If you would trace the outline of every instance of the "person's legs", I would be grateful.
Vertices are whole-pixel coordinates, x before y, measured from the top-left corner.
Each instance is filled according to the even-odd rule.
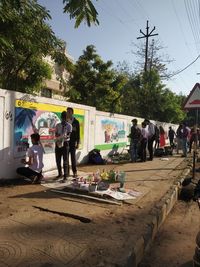
[[[21,167],[17,168],[16,172],[20,175],[25,177],[31,179],[33,183],[37,183],[40,182],[43,177],[42,174],[42,172],[38,173],[39,172],[36,172],[28,167]]]
[[[56,147],[55,150],[56,163],[58,172],[58,177],[61,177],[62,175],[61,159],[62,155],[62,148],[60,148]]]
[[[189,153],[191,153],[191,149],[192,149],[193,142],[195,142],[195,141],[192,137],[189,142]]]
[[[141,161],[144,161],[144,142],[145,141],[141,140]]]
[[[143,146],[144,152],[144,156],[143,160],[145,163],[146,159],[146,150],[147,144],[147,140],[145,138],[144,142],[144,146],[143,144],[144,148]]]
[[[133,141],[131,141],[130,148],[131,162],[134,162],[134,145]]]
[[[29,178],[35,175],[37,175],[37,173],[28,167],[21,167],[17,168],[16,172],[20,175],[25,177]]]
[[[77,174],[77,169],[76,165],[77,167],[76,158],[76,150],[75,146],[71,146],[70,149],[71,158],[71,162],[73,174],[75,177]]]
[[[186,157],[187,155],[187,138],[183,138],[182,140],[182,144],[183,156]]]
[[[152,138],[151,137],[148,141],[148,145],[149,157],[150,160],[153,160],[153,143],[154,139]]]
[[[171,138],[169,138],[171,148],[173,148],[173,139]]]
[[[147,140],[146,139],[142,139],[141,142],[141,161],[145,162],[146,160],[146,150]]]
[[[134,144],[133,151],[133,161],[136,162],[137,162],[138,150],[138,140],[134,140],[133,146]]]
[[[62,152],[63,160],[63,167],[64,175],[64,179],[65,181],[68,176],[69,172],[69,164],[68,166],[69,162],[69,146],[68,142],[65,142],[64,145]]]

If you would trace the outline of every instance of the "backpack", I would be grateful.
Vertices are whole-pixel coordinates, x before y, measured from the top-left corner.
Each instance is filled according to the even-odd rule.
[[[157,148],[156,150],[155,148],[154,156],[157,157],[161,157],[165,155],[165,151],[164,148]]]
[[[105,164],[105,162],[100,153],[100,150],[96,149],[93,149],[93,150],[89,152],[89,163],[96,164]]]

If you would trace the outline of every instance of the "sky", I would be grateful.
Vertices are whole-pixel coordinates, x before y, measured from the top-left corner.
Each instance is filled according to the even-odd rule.
[[[67,43],[67,51],[76,61],[83,52],[87,45],[94,45],[98,53],[104,61],[111,60],[115,67],[118,62],[126,61],[134,69],[136,57],[132,52],[136,50],[132,43],[140,44],[140,42],[145,42],[145,39],[136,39],[141,36],[140,30],[146,32],[147,19],[149,22],[149,29],[150,31],[155,27],[154,33],[158,33],[158,36],[150,37],[156,40],[164,47],[160,53],[168,55],[168,57],[174,61],[167,66],[170,72],[177,73],[185,68],[187,69],[174,76],[168,81],[164,81],[166,87],[177,94],[188,95],[191,90],[200,78],[200,58],[197,57],[200,53],[200,33],[199,0],[104,0],[92,1],[98,12],[99,25],[89,27],[84,23],[80,25],[78,29],[74,29],[74,20],[70,20],[69,15],[63,13],[63,0],[37,0],[41,5],[46,7],[49,11],[52,19],[48,22],[57,36],[62,39]]]

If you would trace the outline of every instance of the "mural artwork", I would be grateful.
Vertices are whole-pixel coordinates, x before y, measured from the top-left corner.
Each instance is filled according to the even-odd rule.
[[[44,153],[53,153],[55,145],[55,128],[56,124],[60,122],[61,112],[66,110],[67,106],[59,106],[50,104],[46,104],[19,100],[16,100],[15,106],[14,145],[14,156],[17,157],[23,156],[26,150],[27,150],[28,144],[31,145],[30,139],[30,135],[35,132],[39,133],[41,137],[41,143],[44,149]],[[83,146],[84,134],[84,110],[78,109],[74,109],[74,116],[79,120],[80,126],[80,150]]]
[[[126,131],[125,126],[126,122],[124,120],[120,119],[112,119],[98,116],[97,123],[96,121],[97,127],[97,132],[101,133],[100,134],[96,139],[95,144],[95,148],[104,149],[114,148],[112,147],[114,146],[112,145],[117,144],[119,148],[119,146],[124,146],[122,145],[126,144],[127,139],[126,136]]]

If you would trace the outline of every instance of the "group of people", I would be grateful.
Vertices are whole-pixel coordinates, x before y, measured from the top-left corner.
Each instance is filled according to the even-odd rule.
[[[140,161],[144,163],[147,159],[146,153],[146,149],[148,146],[149,156],[149,160],[153,160],[154,151],[153,146],[154,142],[156,139],[157,130],[155,125],[147,119],[144,120],[141,125],[142,127],[141,129],[139,128],[137,123],[138,123],[137,119],[132,119],[132,124],[131,131],[128,137],[130,138],[130,147],[131,161],[136,163],[138,159],[138,155],[140,155]]]
[[[170,125],[169,129],[167,134],[162,126],[158,126],[154,124],[147,119],[142,122],[141,127],[142,128],[138,127],[138,123],[137,119],[133,119],[132,124],[131,131],[128,137],[130,138],[130,148],[131,162],[137,162],[139,158],[141,162],[145,162],[147,160],[147,156],[146,152],[148,148],[149,156],[148,160],[153,160],[154,155],[154,151],[158,148],[164,148],[166,145],[166,139],[169,138],[169,143],[172,150],[176,147],[177,153],[178,153],[180,148],[183,152],[182,157],[187,157],[187,152],[191,153],[192,146],[197,137],[200,143],[200,132],[198,128],[197,131],[194,131],[194,128],[190,129],[185,122],[181,123],[178,128],[176,132],[175,132]]]
[[[200,130],[197,128],[196,130],[195,127],[190,128],[185,124],[187,123],[181,123],[181,125],[180,123],[176,132],[177,147],[177,154],[179,153],[179,149],[182,149],[183,153],[182,157],[187,157],[187,153],[191,153],[193,144],[196,143],[198,149],[200,142]]]
[[[56,125],[55,134],[55,154],[56,162],[58,173],[57,178],[63,178],[62,182],[66,181],[70,171],[69,168],[69,153],[71,156],[71,162],[73,177],[77,177],[76,154],[76,149],[78,149],[80,141],[80,128],[79,121],[73,116],[74,112],[73,108],[69,107],[68,106],[67,111],[63,111],[61,114],[61,122]],[[31,179],[33,183],[40,183],[43,177],[42,170],[44,166],[43,162],[43,158],[44,150],[40,142],[40,135],[37,133],[32,133],[31,138],[32,145],[27,151],[27,158],[20,161],[27,166],[17,168],[17,173],[20,175]],[[63,169],[61,164],[63,160]]]

